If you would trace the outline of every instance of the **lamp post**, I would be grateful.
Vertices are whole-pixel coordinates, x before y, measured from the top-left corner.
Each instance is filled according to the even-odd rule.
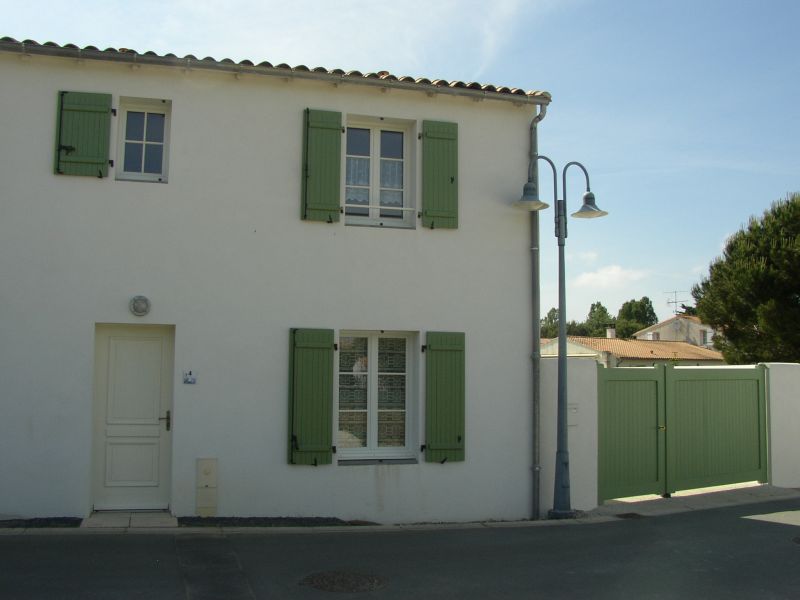
[[[566,175],[568,168],[574,165],[582,170],[586,179],[586,191],[583,196],[583,206],[571,216],[578,218],[593,218],[605,216],[608,212],[600,210],[596,205],[594,195],[591,191],[588,172],[581,163],[573,161],[566,164],[562,172],[562,199],[558,199],[557,169],[552,160],[542,155],[536,154],[531,156],[532,162],[543,160],[549,164],[553,172],[553,187],[555,210],[555,235],[558,241],[559,261],[559,292],[558,313],[559,317],[558,338],[558,384],[557,407],[557,446],[555,470],[553,507],[548,514],[551,519],[573,518],[575,514],[571,508],[567,416],[566,306],[565,275],[565,242],[567,235],[566,202],[567,191],[566,184]],[[525,185],[522,196],[517,204],[530,210],[537,211],[549,207],[546,203],[539,200],[538,170],[531,168],[529,172],[529,180]]]

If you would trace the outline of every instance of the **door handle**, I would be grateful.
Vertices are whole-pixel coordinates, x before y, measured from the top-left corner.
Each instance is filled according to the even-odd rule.
[[[159,421],[166,421],[166,431],[170,431],[171,429],[171,411],[167,409],[165,417],[161,417],[160,416]]]
[[[666,427],[663,425],[659,426],[657,426],[657,430],[661,431],[665,431]]]

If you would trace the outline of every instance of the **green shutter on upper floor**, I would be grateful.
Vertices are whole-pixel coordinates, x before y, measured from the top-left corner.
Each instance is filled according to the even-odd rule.
[[[426,332],[426,427],[425,456],[427,462],[463,461],[465,457],[465,334],[448,332]]]
[[[458,229],[458,123],[423,121],[422,132],[422,221],[423,227]]]
[[[58,101],[57,124],[55,147],[55,174],[103,177],[108,176],[109,141],[112,98],[110,94],[60,91]]]
[[[306,220],[321,221],[332,223],[339,221],[340,203],[342,117],[340,112],[306,109],[304,117],[303,157],[302,174],[302,207],[301,218]]]
[[[312,465],[330,464],[332,460],[333,363],[334,359],[334,331],[325,329],[291,329],[289,433],[289,464]]]

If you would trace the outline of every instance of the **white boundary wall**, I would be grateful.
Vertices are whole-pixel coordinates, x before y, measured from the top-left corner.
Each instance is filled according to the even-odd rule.
[[[773,485],[781,487],[800,487],[800,364],[774,363],[767,363],[767,383],[770,473],[769,482]]]
[[[567,360],[567,375],[568,435],[570,466],[571,505],[573,509],[587,511],[597,507],[598,485],[598,408],[597,363],[594,358],[573,358]],[[543,358],[541,362],[540,461],[541,468],[540,481],[540,501],[541,517],[545,517],[553,505],[557,423],[557,358]]]

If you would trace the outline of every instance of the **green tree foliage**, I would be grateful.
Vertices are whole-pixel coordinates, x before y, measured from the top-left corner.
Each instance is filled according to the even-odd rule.
[[[592,337],[605,337],[605,329],[607,325],[614,323],[614,319],[603,305],[599,301],[592,304],[586,321],[579,322],[574,320],[566,322],[566,329],[567,335],[573,336]],[[558,336],[558,310],[555,308],[551,308],[540,322],[541,338],[554,338]]]
[[[610,315],[607,309],[603,306],[601,302],[597,301],[591,305],[585,324],[588,331],[587,335],[593,337],[605,337],[606,333],[606,327],[615,323],[616,319]]]
[[[540,334],[541,338],[554,338],[558,337],[558,310],[552,307],[540,322]],[[589,328],[585,322],[577,322],[573,320],[566,323],[566,334],[572,336],[588,336]]]
[[[637,331],[655,324],[658,322],[656,314],[651,301],[646,295],[639,300],[632,299],[623,303],[618,313],[616,321],[616,333],[618,337],[625,338],[630,338]]]
[[[680,306],[681,311],[680,314],[690,316],[697,316],[697,311],[696,307],[688,306],[682,302]]]
[[[800,362],[800,194],[796,193],[775,204],[759,219],[751,218],[747,227],[742,229],[728,239],[722,256],[711,262],[708,276],[691,289],[700,319],[723,334],[714,337],[714,344],[723,354],[727,362],[737,364],[771,361]]]
[[[540,322],[540,334],[542,338],[554,338],[558,336],[558,310],[555,308],[551,308],[545,316]]]

